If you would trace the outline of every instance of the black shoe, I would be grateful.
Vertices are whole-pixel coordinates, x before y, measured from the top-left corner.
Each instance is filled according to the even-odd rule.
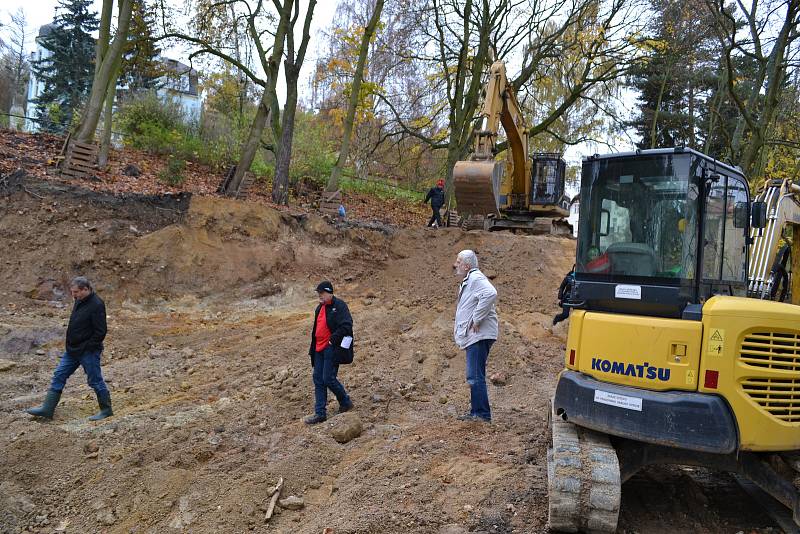
[[[316,415],[309,416],[304,419],[304,423],[309,425],[313,425],[321,423],[326,421],[328,417],[315,414]]]
[[[32,415],[48,419],[52,419],[54,414],[55,409],[61,397],[61,391],[57,391],[50,389],[47,393],[46,397],[41,407],[28,409],[25,411]]]
[[[337,413],[339,414],[347,412],[353,409],[354,405],[352,401],[345,405],[340,405],[339,409]]]
[[[104,419],[113,415],[113,411],[112,410],[110,392],[105,391],[103,392],[96,392],[99,408],[100,406],[100,412],[88,418],[91,421],[96,421]]]

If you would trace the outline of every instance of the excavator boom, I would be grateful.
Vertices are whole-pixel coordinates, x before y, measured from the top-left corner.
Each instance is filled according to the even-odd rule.
[[[756,203],[762,203],[766,216],[766,226],[762,229],[752,229],[751,234],[752,245],[750,251],[750,260],[748,278],[748,294],[753,297],[764,299],[775,299],[780,283],[784,284],[783,292],[784,298],[788,291],[787,254],[779,254],[785,227],[800,225],[800,186],[790,180],[775,180],[767,179],[757,194]],[[794,262],[800,260],[800,254],[796,253],[800,239],[795,233],[792,245],[793,249],[791,255]],[[800,297],[800,292],[793,292],[796,298]],[[793,273],[798,269],[791,269]]]
[[[536,189],[543,189],[533,185],[532,162],[528,152],[529,137],[527,125],[515,95],[514,87],[507,79],[505,66],[502,61],[495,61],[491,66],[472,152],[468,160],[456,162],[453,171],[457,207],[460,214],[467,216],[491,217],[491,228],[534,229],[534,219],[541,218],[551,228],[549,232],[564,233],[558,225],[551,225],[549,218],[568,216],[567,210],[558,202],[562,201],[564,176],[563,161],[558,155],[559,164],[551,165],[554,161],[551,153],[544,156],[537,164],[537,170],[553,168],[556,172],[540,177],[546,185],[542,191],[559,192],[554,200],[549,193],[543,200],[538,198]],[[505,133],[508,146],[505,160],[495,160],[497,137],[501,125]],[[551,183],[554,177],[559,184]]]
[[[502,61],[495,61],[491,66],[481,113],[479,120],[479,127],[476,131],[473,151],[469,160],[457,162],[454,168],[454,178],[456,198],[460,212],[478,215],[499,214],[500,206],[500,190],[504,176],[509,174],[513,184],[513,189],[523,210],[526,205],[524,200],[530,196],[530,174],[531,166],[528,156],[528,139],[527,126],[516,99],[513,87],[507,79],[505,65]],[[506,162],[494,160],[495,146],[500,125],[502,125],[508,139],[509,148]]]

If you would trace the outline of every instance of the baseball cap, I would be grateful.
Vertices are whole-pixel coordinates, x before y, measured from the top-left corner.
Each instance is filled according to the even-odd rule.
[[[326,292],[332,294],[334,292],[332,283],[329,281],[322,281],[317,285],[316,290],[318,293],[321,292]]]

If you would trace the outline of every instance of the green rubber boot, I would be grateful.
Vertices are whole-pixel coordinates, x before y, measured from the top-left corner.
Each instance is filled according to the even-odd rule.
[[[36,408],[27,409],[26,412],[32,415],[48,419],[52,419],[56,408],[59,402],[61,395],[61,391],[57,391],[49,389],[43,403],[40,407]]]
[[[106,391],[102,392],[96,392],[98,403],[100,408],[100,412],[88,418],[91,421],[96,421],[104,419],[113,415],[113,411],[112,410],[110,392]]]

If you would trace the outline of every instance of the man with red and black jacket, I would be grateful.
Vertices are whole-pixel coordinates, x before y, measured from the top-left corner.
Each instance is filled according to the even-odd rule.
[[[352,317],[345,302],[333,296],[333,287],[330,281],[323,281],[316,287],[320,303],[315,311],[309,353],[313,370],[313,380],[315,391],[315,401],[314,414],[305,418],[305,424],[317,424],[326,421],[327,389],[331,390],[339,403],[339,414],[353,409],[353,404],[344,387],[337,378],[339,364],[351,363],[353,358],[352,338],[353,334]]]

